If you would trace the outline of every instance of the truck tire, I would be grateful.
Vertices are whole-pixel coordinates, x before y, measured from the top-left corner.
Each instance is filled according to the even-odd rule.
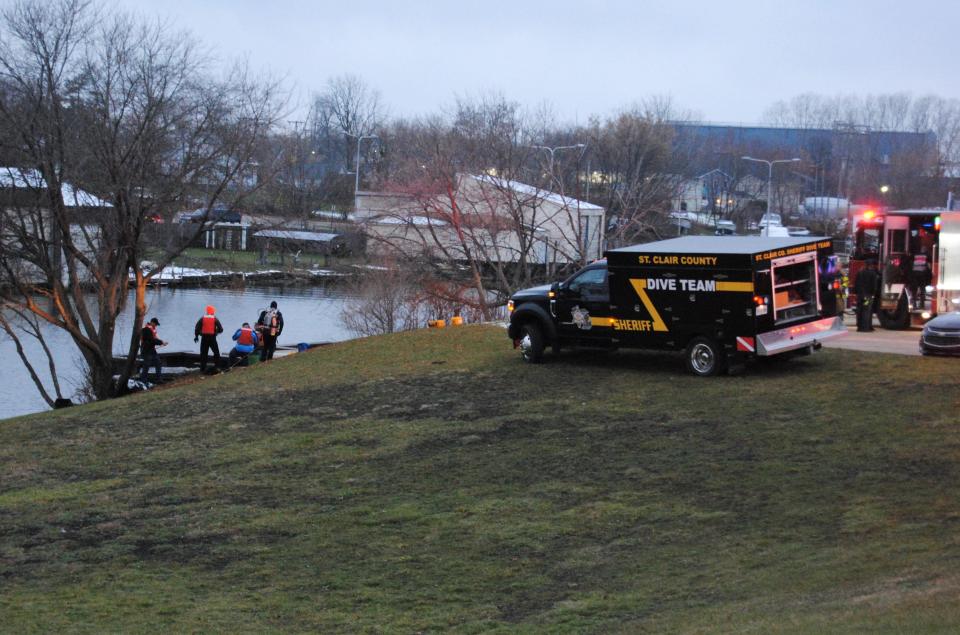
[[[723,350],[714,340],[701,336],[692,339],[686,348],[685,357],[686,368],[692,374],[703,377],[713,376],[722,372],[725,367],[725,355]]]
[[[901,293],[896,309],[894,311],[882,310],[878,310],[878,318],[881,327],[888,330],[902,330],[910,327],[910,313],[906,295]]]
[[[543,360],[544,346],[544,342],[542,332],[539,326],[531,321],[522,326],[519,346],[522,358],[529,363],[539,363]]]

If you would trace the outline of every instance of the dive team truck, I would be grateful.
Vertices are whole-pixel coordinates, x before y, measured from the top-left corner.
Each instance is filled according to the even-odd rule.
[[[546,345],[558,352],[564,346],[684,350],[687,369],[695,375],[712,376],[754,357],[809,353],[820,348],[820,341],[847,333],[833,301],[820,301],[831,297],[830,282],[820,280],[820,268],[833,251],[831,238],[809,237],[688,236],[605,251],[604,258],[585,267],[564,281],[520,291],[507,302],[510,315],[508,334],[527,362],[541,362]]]

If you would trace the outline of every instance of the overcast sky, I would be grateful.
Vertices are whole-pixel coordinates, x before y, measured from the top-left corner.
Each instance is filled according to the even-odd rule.
[[[709,121],[756,123],[771,103],[808,91],[830,95],[898,92],[960,97],[956,68],[960,3],[953,0],[783,0],[755,1],[529,0],[471,2],[464,0],[295,1],[286,0],[115,0],[119,6],[147,16],[159,15],[192,32],[225,60],[246,54],[254,66],[288,75],[303,103],[332,76],[353,72],[379,91],[392,116],[435,112],[459,97],[495,90],[530,107],[548,102],[561,121],[585,121],[590,114],[607,114],[650,95],[670,95],[677,105]]]

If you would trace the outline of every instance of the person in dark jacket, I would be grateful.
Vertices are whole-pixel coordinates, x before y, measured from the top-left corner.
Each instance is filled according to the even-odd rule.
[[[231,351],[229,355],[229,368],[239,364],[247,367],[249,356],[255,349],[259,341],[258,335],[252,327],[245,321],[241,328],[236,331],[232,337],[237,343]]]
[[[220,352],[216,336],[223,332],[223,328],[215,314],[215,308],[207,305],[205,314],[197,322],[195,328],[195,343],[200,340],[200,369],[202,373],[206,371],[206,366],[208,357],[208,353],[212,350],[214,357],[214,368],[219,370],[220,364]]]
[[[277,301],[272,301],[269,308],[262,311],[257,322],[257,329],[260,333],[263,344],[260,355],[260,360],[265,361],[273,358],[276,346],[277,339],[281,333],[284,325],[282,313],[277,308]]]
[[[868,332],[873,331],[872,318],[874,306],[874,299],[878,291],[880,279],[876,267],[876,261],[868,260],[864,268],[857,275],[854,285],[854,292],[857,297],[857,332]]]
[[[157,318],[153,317],[143,328],[141,332],[141,340],[140,344],[142,360],[140,376],[140,381],[147,382],[149,367],[154,366],[156,373],[156,380],[160,382],[162,368],[160,359],[156,349],[159,346],[163,346],[168,343],[160,339],[157,334],[157,328],[160,324]]]
[[[932,280],[932,273],[930,269],[928,256],[924,250],[915,256],[913,261],[909,278],[914,300],[914,308],[920,309],[925,308],[926,296],[926,286],[930,284]]]

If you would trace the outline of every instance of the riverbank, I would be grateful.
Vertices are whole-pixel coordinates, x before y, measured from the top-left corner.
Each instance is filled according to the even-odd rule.
[[[262,311],[276,300],[285,318],[284,330],[279,339],[279,345],[294,348],[301,343],[342,341],[354,336],[343,324],[341,317],[346,302],[345,287],[336,277],[324,284],[260,286],[252,283],[219,287],[161,286],[148,288],[146,298],[147,318],[156,317],[160,320],[159,336],[170,343],[160,351],[199,353],[199,344],[194,342],[195,325],[207,306],[213,305],[226,332],[218,338],[222,353],[226,355],[233,346],[231,337],[243,322],[255,323]],[[5,381],[0,384],[0,419],[48,409],[20,361],[12,341],[0,333],[0,358]],[[74,344],[64,330],[43,325],[45,337],[55,358],[60,383],[65,397],[74,398],[76,391],[82,390],[85,374]],[[135,307],[131,290],[126,309],[118,321],[114,349],[115,356],[124,357],[128,353]],[[44,353],[33,338],[23,338],[23,344],[47,386],[51,384]]]
[[[321,284],[363,274],[381,267],[367,263],[362,257],[340,257],[306,254],[299,256],[271,256],[264,261],[255,252],[189,248],[179,255],[172,263],[152,279],[151,286],[238,288],[248,284],[274,286],[301,286]],[[149,268],[153,264],[148,261],[143,265]]]
[[[199,378],[151,393],[0,423],[0,621],[9,631],[216,631],[407,632],[428,631],[621,632],[948,631],[959,619],[955,522],[960,508],[959,429],[954,420],[960,389],[953,380],[954,361],[835,350],[710,381],[685,376],[678,356],[653,353],[569,353],[538,367],[522,364],[500,328],[463,327],[349,341],[220,376]]]

